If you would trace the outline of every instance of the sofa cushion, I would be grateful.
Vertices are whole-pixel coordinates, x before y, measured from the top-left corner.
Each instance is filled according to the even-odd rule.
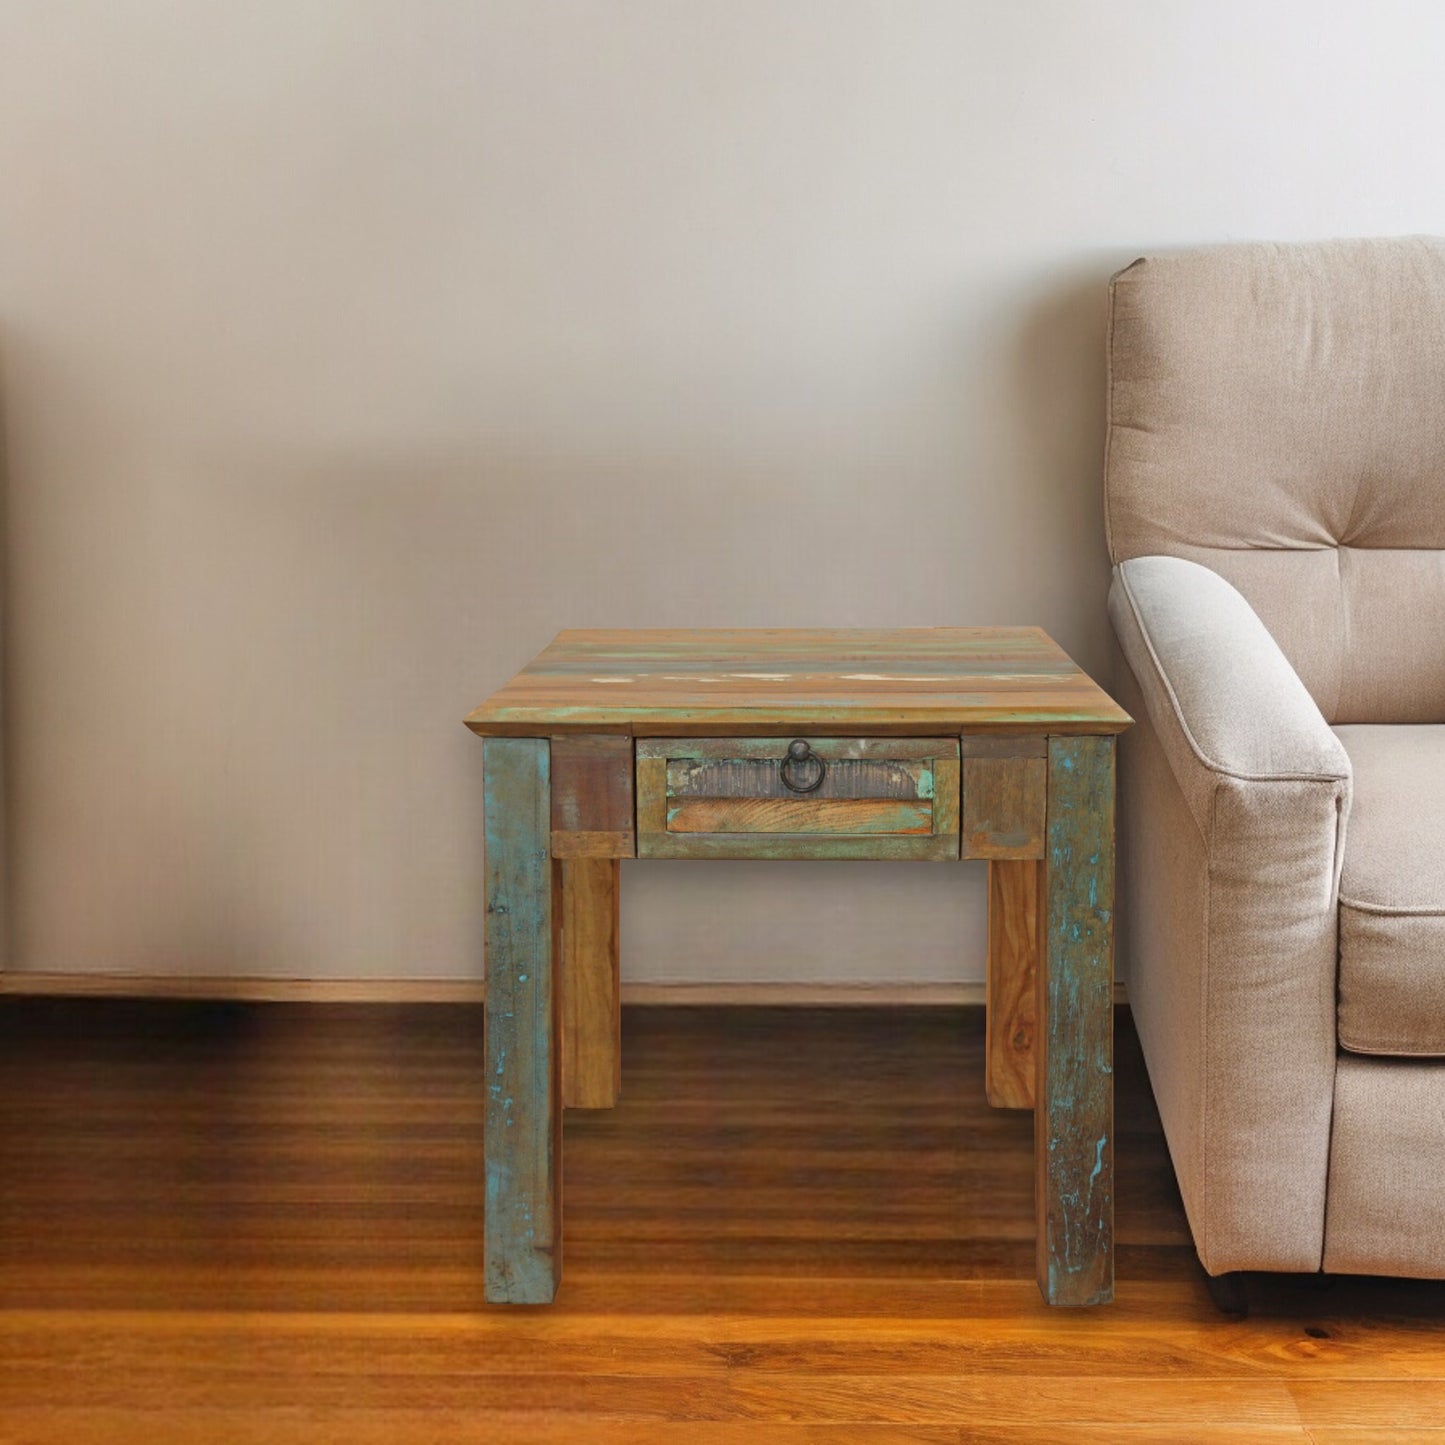
[[[1445,1193],[1440,1186],[1445,1169],[1445,1063],[1342,1057],[1336,1074],[1323,1267],[1327,1273],[1383,1274],[1432,1279],[1445,1279]]]
[[[1112,561],[1164,553],[1199,561],[1230,581],[1249,601],[1331,723],[1445,723],[1445,650],[1437,645],[1445,602],[1445,248],[1445,236],[1293,244],[1238,244],[1150,256],[1115,277],[1110,315],[1106,519]]]
[[[1382,1055],[1445,1056],[1445,726],[1353,725],[1335,729],[1349,755],[1354,777],[1340,888],[1339,1043],[1353,1052]]]

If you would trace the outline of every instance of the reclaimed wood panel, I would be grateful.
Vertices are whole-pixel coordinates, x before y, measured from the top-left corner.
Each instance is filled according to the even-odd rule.
[[[629,738],[618,736],[561,735],[551,740],[551,761],[553,857],[630,857],[635,855],[635,829],[633,783],[633,751]]]
[[[635,741],[636,757],[695,761],[752,759],[778,763],[798,735],[765,737],[640,737]],[[808,735],[803,740],[830,765],[835,761],[927,762],[937,757],[958,757],[958,739],[950,736],[925,737],[857,737]]]
[[[1050,739],[1046,856],[1044,862],[1044,934],[1037,973],[1037,1070],[1035,1116],[1036,1258],[1039,1287],[1050,1304],[1080,1306],[1106,1303],[1113,1297],[1113,1127],[1112,1022],[1114,870],[1115,754],[1113,737],[1054,737]]]
[[[666,835],[668,801],[667,790],[667,760],[665,756],[645,755],[639,746],[635,775],[636,781],[636,808],[638,839],[638,857],[645,857],[651,840]]]
[[[724,833],[893,834],[933,833],[932,800],[920,803],[885,800],[827,799],[816,801],[810,796],[787,798],[694,798],[671,802],[667,814],[667,830],[674,833]]]
[[[669,759],[667,769],[667,790],[671,797],[795,799],[800,795],[783,781],[779,758],[736,758],[701,761]],[[907,761],[843,759],[830,761],[825,757],[826,770],[818,787],[806,795],[809,799],[914,799],[932,796],[932,760]]]
[[[565,630],[521,672],[468,716],[467,724],[480,734],[561,734],[575,732],[677,735],[737,730],[753,734],[809,735],[812,731],[916,734],[921,728],[1026,733],[1121,732],[1131,720],[1040,628],[1025,628],[602,630]]]
[[[556,984],[560,915],[556,903],[561,865],[550,858],[549,744],[545,739],[488,738],[484,753],[486,864],[485,944],[488,1000],[486,1042],[487,1113],[486,1120],[485,1294],[490,1303],[549,1304],[556,1294],[561,1272],[560,1172],[562,1107],[558,1037],[559,991]]]
[[[960,763],[957,757],[946,756],[937,758],[933,767],[933,830],[935,834],[957,836],[960,831],[960,794],[961,780]]]
[[[948,861],[959,859],[959,835],[905,834],[695,833],[672,833],[640,831],[639,836],[639,857],[660,859],[809,860]]]
[[[995,860],[988,864],[985,1086],[988,1102],[996,1108],[1031,1109],[1035,1103],[1035,1044],[1037,1009],[1036,997],[1039,911],[1042,885],[1042,864],[1038,861]]]
[[[562,1087],[564,1107],[594,1109],[612,1108],[619,1098],[621,1079],[620,1004],[620,862],[615,858],[577,858],[565,859],[562,866],[563,931],[562,996]]]
[[[967,734],[960,739],[960,749],[963,757],[1033,757],[1046,758],[1048,754],[1048,741],[1045,735],[991,734]]]
[[[655,858],[803,858],[944,860],[958,857],[958,738],[837,738],[807,739],[832,774],[854,765],[860,771],[845,784],[849,790],[878,767],[897,767],[907,771],[886,776],[891,788],[904,776],[912,790],[907,800],[835,798],[816,795],[714,797],[676,796],[676,786],[695,787],[704,779],[719,787],[763,789],[785,755],[792,738],[649,738],[636,740],[636,782],[639,856]]]
[[[635,833],[631,830],[624,832],[553,832],[551,836],[551,853],[556,858],[599,859],[617,859],[634,857],[636,850]]]
[[[1043,857],[1048,767],[1047,759],[1035,757],[966,756],[963,761],[963,793],[962,852],[966,859],[1038,859]]]

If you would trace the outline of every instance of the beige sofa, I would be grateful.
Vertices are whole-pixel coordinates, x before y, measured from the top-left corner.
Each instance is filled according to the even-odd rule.
[[[1121,741],[1121,951],[1127,986],[1196,1244],[1208,1273],[1266,1269],[1445,1277],[1445,239],[1418,238],[1305,245],[1235,245],[1139,260],[1112,283],[1106,496],[1119,698],[1138,723]]]

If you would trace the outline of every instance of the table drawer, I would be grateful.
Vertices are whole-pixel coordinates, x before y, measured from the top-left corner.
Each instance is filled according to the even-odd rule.
[[[637,856],[645,858],[798,858],[953,859],[959,856],[960,747],[956,738],[784,738],[638,739],[636,744]]]

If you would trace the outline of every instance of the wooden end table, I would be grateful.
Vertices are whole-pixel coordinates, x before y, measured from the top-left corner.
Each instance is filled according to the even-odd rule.
[[[561,1123],[563,1107],[609,1107],[620,1085],[618,899],[620,858],[987,860],[989,864],[987,1093],[992,1105],[1035,1109],[1037,1282],[1050,1305],[1095,1305],[1112,1299],[1112,1031],[1115,738],[1132,720],[1037,627],[897,630],[720,630],[566,631],[466,720],[485,740],[487,1041],[485,1276],[488,1301],[536,1305],[553,1300],[561,1275]]]

